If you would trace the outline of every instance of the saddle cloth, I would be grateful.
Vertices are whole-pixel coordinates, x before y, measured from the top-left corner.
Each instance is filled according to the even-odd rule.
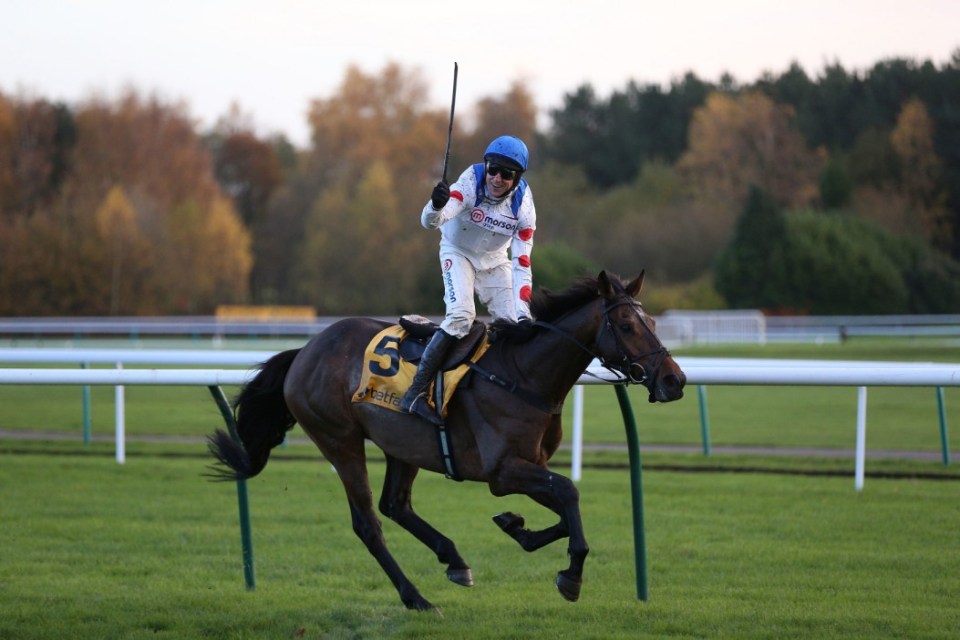
[[[401,413],[400,404],[401,399],[413,380],[417,368],[416,364],[401,358],[400,344],[409,333],[399,325],[391,325],[380,332],[373,338],[366,348],[362,362],[363,368],[360,383],[352,398],[352,402],[366,402]],[[442,405],[438,410],[441,416],[446,416],[447,405],[457,386],[470,369],[463,360],[452,368],[442,373]],[[465,360],[476,362],[490,346],[484,334],[477,346]],[[428,395],[431,406],[435,407],[435,382],[431,386]]]

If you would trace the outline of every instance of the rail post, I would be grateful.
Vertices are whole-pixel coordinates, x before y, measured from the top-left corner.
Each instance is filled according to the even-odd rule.
[[[248,494],[245,480],[237,480],[237,488],[244,577],[247,589],[251,591],[255,589],[255,576]],[[232,409],[220,385],[210,385],[209,389],[216,402],[226,424],[230,435],[235,441],[240,442]]]
[[[625,425],[629,457],[631,484],[632,510],[634,529],[634,547],[637,596],[639,600],[646,602],[649,596],[643,505],[642,476],[639,441],[636,423],[625,385],[616,383],[615,389]]]

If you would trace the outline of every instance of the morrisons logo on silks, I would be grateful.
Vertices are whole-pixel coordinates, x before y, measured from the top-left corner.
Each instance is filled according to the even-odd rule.
[[[497,218],[490,215],[479,209],[474,209],[471,213],[471,220],[475,223],[484,228],[491,230],[503,230],[509,233],[513,233],[519,221],[509,219]]]
[[[455,303],[457,299],[455,294],[456,292],[453,281],[451,272],[448,268],[444,273],[444,277],[446,281],[447,286],[448,300],[451,303]]]

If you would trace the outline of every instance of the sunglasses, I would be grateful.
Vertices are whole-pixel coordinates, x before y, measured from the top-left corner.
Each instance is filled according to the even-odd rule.
[[[492,177],[499,175],[506,181],[511,181],[515,179],[518,172],[515,170],[504,167],[498,164],[488,162],[486,168],[487,174]]]

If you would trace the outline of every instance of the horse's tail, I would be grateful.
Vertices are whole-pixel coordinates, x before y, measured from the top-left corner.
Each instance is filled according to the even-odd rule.
[[[240,443],[236,442],[228,433],[219,428],[208,439],[210,451],[220,464],[211,466],[207,477],[216,480],[244,480],[258,475],[267,464],[271,449],[282,443],[286,434],[296,422],[285,401],[283,393],[284,380],[300,348],[278,353],[262,364],[258,374],[244,386],[234,403],[234,411]]]

